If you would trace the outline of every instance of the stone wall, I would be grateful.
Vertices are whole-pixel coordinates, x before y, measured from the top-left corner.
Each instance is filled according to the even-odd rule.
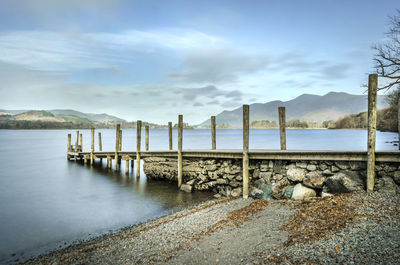
[[[318,196],[329,196],[335,193],[343,193],[366,189],[366,162],[326,161],[300,161],[278,160],[250,160],[249,173],[250,179],[249,192],[251,196],[266,199],[270,197],[277,199],[301,199]],[[216,193],[216,197],[227,196],[240,196],[242,192],[242,159],[218,159],[184,158],[183,163],[183,184],[180,189],[190,192],[194,190],[210,190]],[[158,157],[144,158],[144,171],[149,179],[165,179],[171,181],[177,181],[177,159]],[[376,163],[376,180],[375,189],[388,192],[394,194],[399,193],[400,177],[400,163]]]

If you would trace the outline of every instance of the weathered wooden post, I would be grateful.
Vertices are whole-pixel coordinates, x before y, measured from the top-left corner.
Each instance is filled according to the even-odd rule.
[[[145,127],[145,150],[148,151],[149,151],[149,127],[147,124]]]
[[[128,175],[129,175],[129,160],[127,157],[125,164],[125,174]]]
[[[141,133],[142,121],[138,120],[137,123],[137,144],[136,161],[137,166],[136,171],[136,176],[139,177],[140,177],[140,159],[141,141]]]
[[[112,161],[112,157],[108,155],[107,158],[107,168],[110,169],[111,169]]]
[[[248,155],[249,149],[249,105],[243,105],[243,198],[247,199],[248,197],[249,176],[249,153]]]
[[[119,146],[119,142],[120,136],[119,138],[120,128],[120,124],[117,124],[116,129],[116,138],[115,155],[115,162],[114,169],[117,170],[118,166],[118,160],[119,162],[118,155]]]
[[[122,151],[122,130],[120,130],[119,133],[119,141],[118,150],[121,151]]]
[[[172,150],[173,149],[172,134],[172,122],[168,122],[168,126],[169,140],[169,150]]]
[[[101,153],[102,149],[102,143],[101,132],[98,133],[99,150]],[[102,162],[102,158],[100,158],[100,162]]]
[[[68,134],[67,148],[67,152],[71,152],[71,134]]]
[[[91,147],[90,160],[90,164],[92,167],[94,160],[94,145],[95,129],[93,128],[91,128]]]
[[[279,116],[279,120],[280,134],[280,138],[281,150],[286,150],[286,129],[285,112],[285,107],[280,107],[278,108]]]
[[[398,141],[399,139],[398,143],[398,147],[400,151],[400,98],[399,96],[398,105]]]
[[[78,150],[79,151],[83,152],[83,134],[80,134],[80,144]]]
[[[212,143],[212,150],[215,150],[216,148],[216,131],[215,116],[211,116],[211,127]]]
[[[73,151],[78,152],[79,152],[79,131],[76,131],[76,137],[75,146],[75,150]],[[74,155],[74,160],[76,163],[77,159],[77,155]]]
[[[375,154],[376,132],[377,108],[377,81],[378,77],[377,74],[370,74],[368,84],[368,148],[367,155],[368,153],[367,176],[367,193],[373,192],[375,179]]]
[[[183,115],[179,115],[178,118],[178,187],[181,187],[182,183],[183,168],[182,153],[182,148],[183,142],[182,144],[183,130]]]

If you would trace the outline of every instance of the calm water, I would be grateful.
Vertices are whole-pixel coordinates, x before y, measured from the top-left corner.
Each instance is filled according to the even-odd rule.
[[[169,213],[210,198],[211,194],[198,192],[190,194],[178,191],[175,184],[153,181],[147,181],[143,173],[139,181],[133,176],[126,177],[124,173],[117,173],[105,170],[105,165],[98,164],[92,169],[81,164],[66,161],[66,151],[67,133],[72,133],[74,138],[74,131],[64,130],[0,130],[0,263],[8,263],[23,260],[30,257],[56,248],[63,247],[79,240],[117,230],[123,227],[139,223]],[[287,130],[287,149],[330,150],[366,150],[367,133],[363,130]],[[279,130],[250,130],[250,149],[279,149]],[[184,149],[211,149],[210,130],[185,130],[184,135]],[[217,148],[229,149],[242,147],[242,135],[240,130],[217,130]],[[150,150],[163,150],[168,148],[167,130],[150,130]],[[395,150],[398,148],[387,142],[397,140],[396,133],[377,133],[377,150]],[[96,147],[98,131],[102,132],[103,150],[114,150],[115,130],[97,130],[96,135]],[[136,130],[123,130],[123,150],[135,150]],[[90,150],[90,131],[83,130],[83,137],[84,150]],[[174,142],[178,138],[174,130]]]

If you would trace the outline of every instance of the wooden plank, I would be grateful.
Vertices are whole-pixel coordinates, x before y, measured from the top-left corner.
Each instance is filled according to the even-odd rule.
[[[136,177],[140,177],[140,162],[141,156],[140,158],[141,142],[141,135],[142,121],[138,120],[137,123],[137,143],[136,160]]]
[[[243,198],[247,199],[248,197],[249,176],[249,124],[249,105],[243,105]]]
[[[375,180],[375,156],[376,134],[377,104],[377,81],[378,77],[377,74],[370,74],[368,84],[368,140],[367,151],[368,155],[367,174],[367,192],[373,192]]]
[[[183,178],[183,168],[182,149],[183,145],[182,141],[183,135],[183,115],[179,115],[178,118],[178,159],[178,187],[181,187]]]
[[[119,162],[118,156],[119,146],[119,142],[120,136],[119,138],[120,128],[120,124],[117,124],[116,127],[116,141],[115,150],[114,161],[115,159],[114,169],[117,170],[118,168],[118,160]]]
[[[169,142],[169,150],[172,150],[173,149],[172,134],[172,122],[168,122],[168,126]]]
[[[148,151],[149,151],[149,125],[146,125],[145,128],[145,150]]]
[[[215,150],[216,148],[216,129],[215,116],[211,116],[211,128],[212,144],[212,150]]]
[[[281,150],[286,150],[286,129],[285,112],[285,107],[278,107],[279,119],[280,137],[280,142]]]

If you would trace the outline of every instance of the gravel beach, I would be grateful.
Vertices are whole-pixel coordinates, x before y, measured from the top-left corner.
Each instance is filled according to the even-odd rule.
[[[236,198],[230,198],[207,202],[195,207],[146,223],[125,229],[119,232],[84,242],[25,262],[25,264],[399,264],[400,258],[400,196],[377,192],[370,194],[362,192],[325,197],[302,201],[270,201]]]

